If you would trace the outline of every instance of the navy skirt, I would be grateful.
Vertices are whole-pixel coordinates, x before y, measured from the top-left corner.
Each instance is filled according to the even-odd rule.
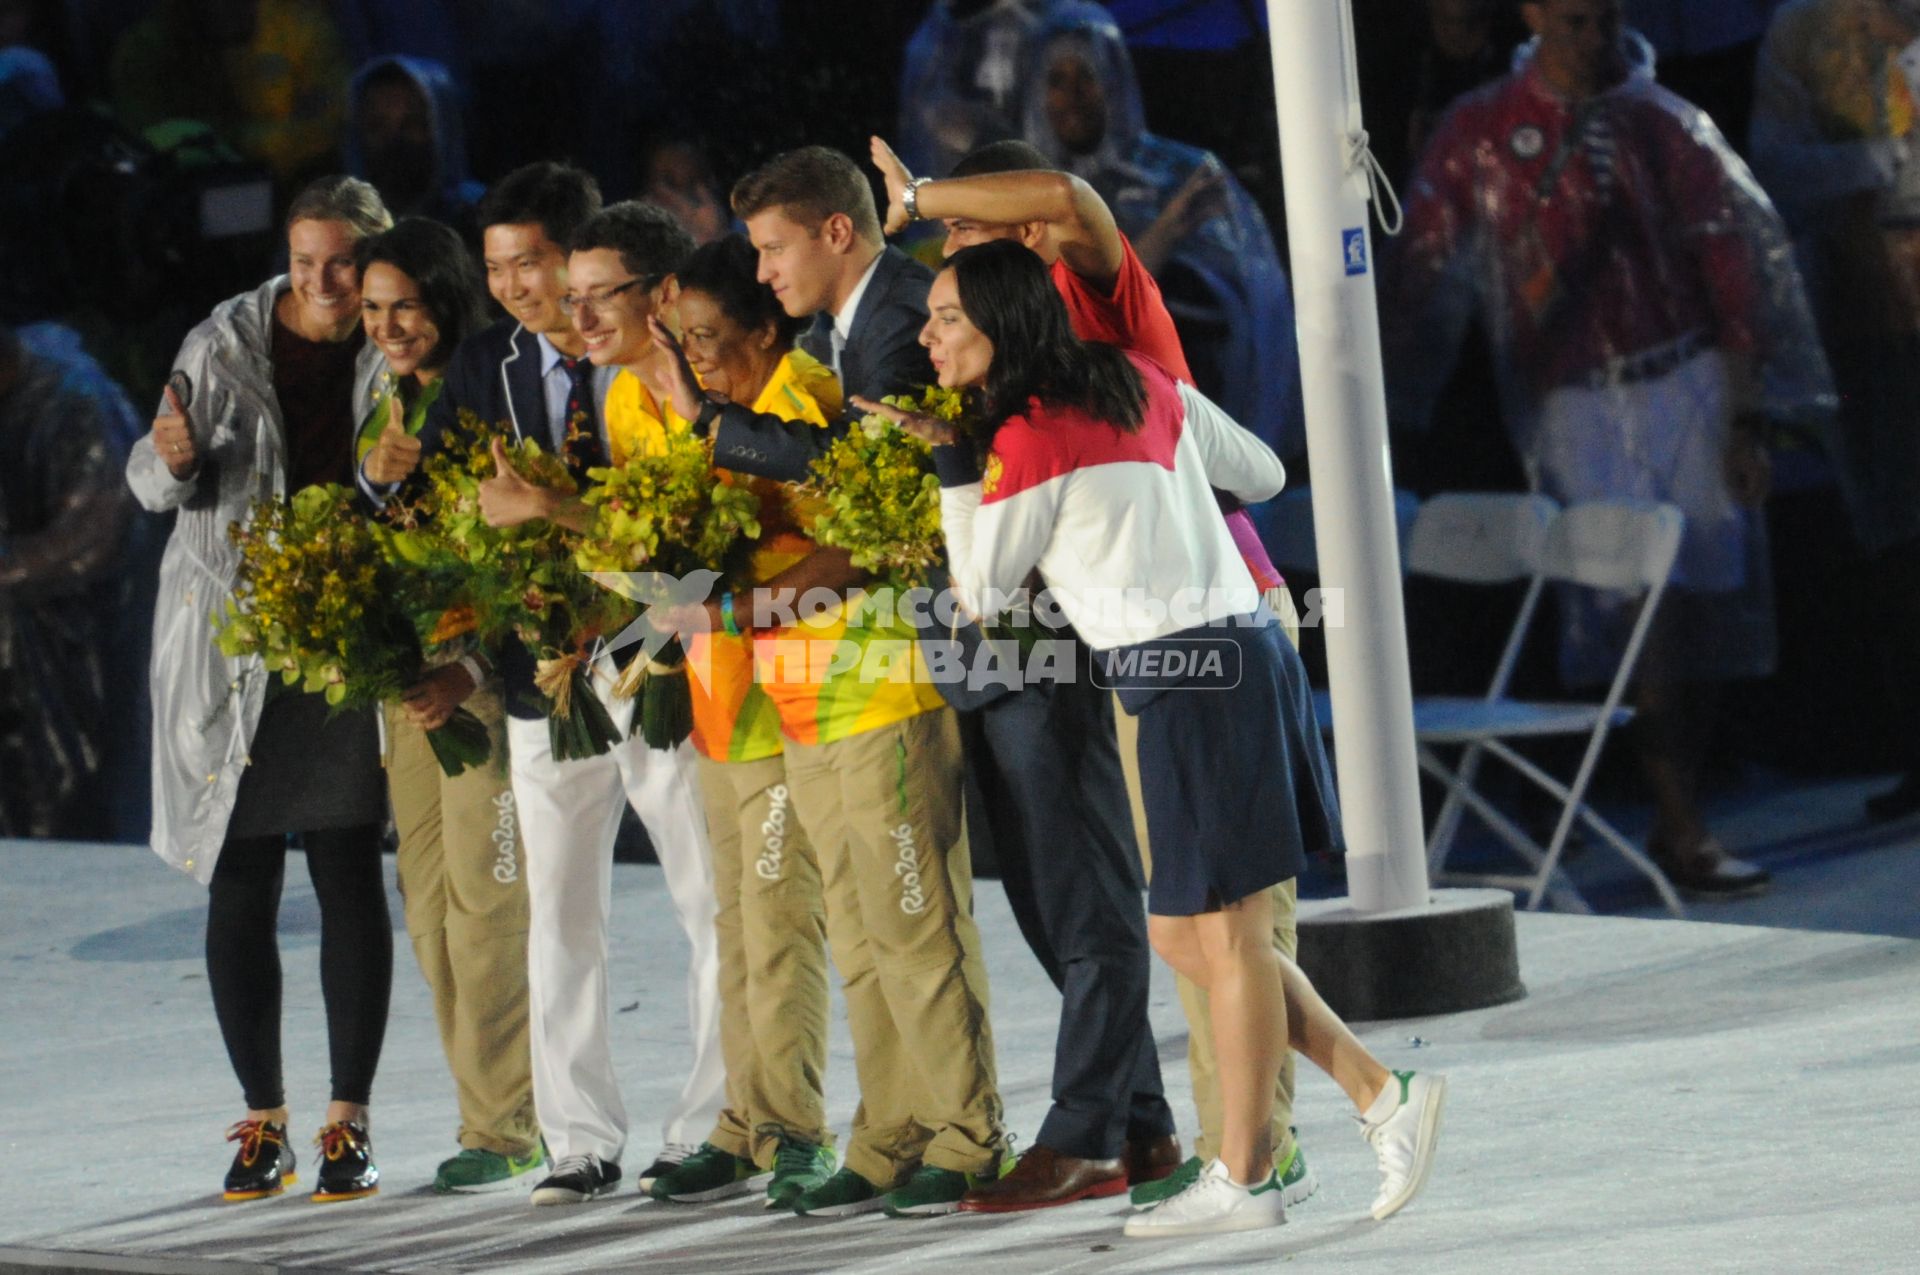
[[[1105,674],[1126,711],[1138,717],[1140,772],[1153,860],[1148,910],[1155,915],[1184,916],[1212,911],[1299,875],[1309,854],[1343,849],[1337,799],[1303,664],[1275,618],[1263,607],[1253,614],[1183,631],[1170,637],[1102,653]]]

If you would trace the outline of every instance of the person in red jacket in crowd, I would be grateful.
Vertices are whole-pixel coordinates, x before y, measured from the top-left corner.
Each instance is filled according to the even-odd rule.
[[[1437,127],[1411,186],[1405,229],[1383,269],[1382,325],[1392,411],[1402,425],[1425,422],[1476,310],[1492,339],[1506,426],[1533,486],[1558,500],[1629,499],[1673,503],[1687,519],[1679,555],[1636,674],[1637,735],[1656,808],[1649,849],[1679,887],[1696,895],[1730,897],[1765,889],[1769,873],[1729,855],[1708,829],[1699,804],[1699,779],[1720,690],[1730,679],[1763,676],[1774,667],[1775,641],[1763,506],[1771,469],[1764,441],[1770,423],[1832,404],[1831,383],[1784,230],[1772,206],[1703,112],[1654,83],[1651,48],[1621,24],[1621,0],[1530,0],[1521,11],[1535,35],[1509,75],[1459,100]],[[1611,677],[1638,609],[1630,595],[1569,588],[1561,596],[1561,677],[1570,685],[1599,684]]]

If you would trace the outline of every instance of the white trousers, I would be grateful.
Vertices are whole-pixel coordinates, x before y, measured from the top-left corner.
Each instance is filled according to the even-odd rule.
[[[662,1142],[697,1144],[713,1125],[724,1102],[725,1072],[719,1041],[718,965],[712,868],[693,750],[688,742],[671,751],[651,750],[641,738],[625,739],[605,755],[560,763],[552,757],[547,722],[514,718],[508,722],[511,779],[521,823],[530,910],[528,949],[531,1060],[537,1118],[554,1158],[591,1154],[617,1164],[624,1152],[628,1123],[614,1068],[609,1038],[608,932],[610,919],[612,851],[624,802],[632,804],[658,854],[676,915],[692,949],[686,989],[693,1057],[678,1098],[663,1123]],[[623,736],[635,706],[610,695],[612,666],[602,658],[595,669],[594,686]]]

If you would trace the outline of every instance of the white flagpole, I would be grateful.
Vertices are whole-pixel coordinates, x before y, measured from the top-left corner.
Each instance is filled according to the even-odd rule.
[[[1342,591],[1344,624],[1326,629],[1340,798],[1348,844],[1347,871],[1351,902],[1362,914],[1427,908],[1429,896],[1419,799],[1400,565],[1389,459],[1365,157],[1354,159],[1362,129],[1349,0],[1266,0],[1286,193],[1286,209],[1322,588]]]

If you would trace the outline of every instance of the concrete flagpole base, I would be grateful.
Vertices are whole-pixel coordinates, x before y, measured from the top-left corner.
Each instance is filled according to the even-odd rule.
[[[1299,964],[1330,1007],[1349,1023],[1420,1017],[1487,1008],[1522,999],[1527,992],[1520,979],[1512,894],[1500,889],[1434,889],[1426,909],[1361,913],[1348,898],[1301,901],[1299,913]]]

